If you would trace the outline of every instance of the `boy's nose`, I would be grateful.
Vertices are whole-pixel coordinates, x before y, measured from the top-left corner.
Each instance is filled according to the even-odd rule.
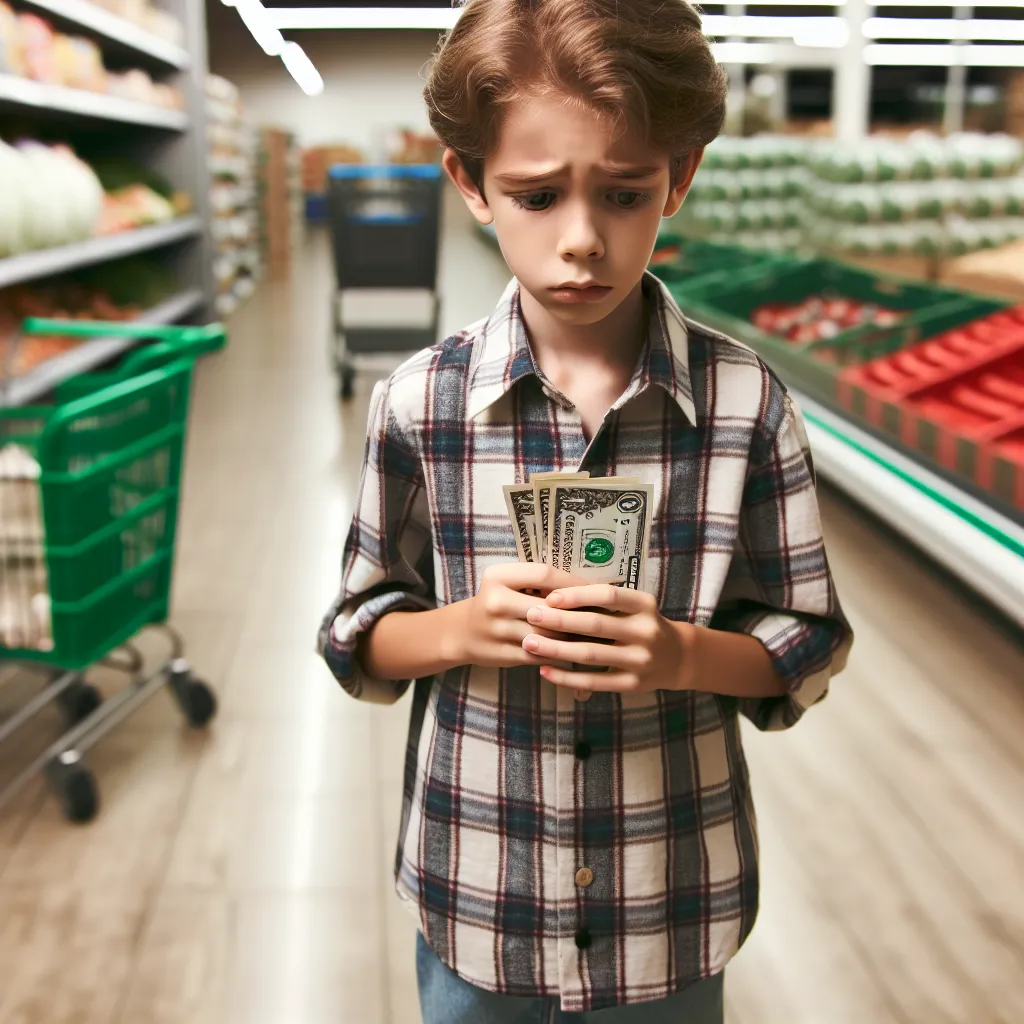
[[[560,254],[563,259],[600,259],[604,252],[603,240],[592,217],[586,211],[578,210],[570,215],[564,227],[559,246]]]

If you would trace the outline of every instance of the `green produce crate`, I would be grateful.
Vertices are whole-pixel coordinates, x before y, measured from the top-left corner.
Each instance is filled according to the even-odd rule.
[[[733,278],[737,271],[760,271],[793,262],[793,258],[783,254],[756,250],[692,239],[670,233],[659,235],[657,249],[671,245],[680,246],[680,254],[673,262],[650,266],[651,272],[666,284],[676,301],[684,304],[697,298],[716,285],[722,284]]]
[[[826,259],[801,259],[738,271],[709,284],[695,299],[684,303],[690,317],[751,345],[785,379],[819,397],[835,399],[839,370],[902,348],[1005,308],[1008,304],[933,285],[880,276]],[[750,319],[758,308],[769,303],[799,303],[811,296],[836,296],[875,304],[907,314],[898,324],[887,326],[867,325],[849,330],[829,339],[805,344],[794,343],[758,329]]]

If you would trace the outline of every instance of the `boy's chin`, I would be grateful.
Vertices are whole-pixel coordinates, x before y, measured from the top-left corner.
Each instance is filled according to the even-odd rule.
[[[620,299],[616,292],[612,292],[598,302],[576,304],[555,302],[549,299],[543,303],[552,318],[563,324],[575,326],[589,326],[599,323],[608,317],[619,304]]]

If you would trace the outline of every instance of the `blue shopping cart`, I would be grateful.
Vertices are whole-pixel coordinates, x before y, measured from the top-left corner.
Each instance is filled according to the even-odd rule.
[[[400,354],[418,351],[437,340],[440,306],[437,290],[442,173],[438,165],[337,165],[330,170],[327,203],[337,289],[331,299],[332,349],[343,399],[351,398],[357,369]],[[377,315],[359,318],[349,315],[356,292],[364,300],[377,298]],[[402,307],[417,314],[397,322],[387,319],[398,311],[395,293],[416,293],[419,299]]]

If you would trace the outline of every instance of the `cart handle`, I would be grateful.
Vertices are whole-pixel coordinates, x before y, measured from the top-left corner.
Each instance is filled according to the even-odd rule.
[[[128,355],[118,370],[118,377],[134,375],[183,357],[197,358],[202,355],[222,349],[226,342],[226,332],[223,324],[215,323],[202,326],[155,324],[135,322],[81,321],[32,317],[25,320],[22,326],[22,335],[51,334],[84,338],[114,337],[129,338],[154,338],[156,342]]]

